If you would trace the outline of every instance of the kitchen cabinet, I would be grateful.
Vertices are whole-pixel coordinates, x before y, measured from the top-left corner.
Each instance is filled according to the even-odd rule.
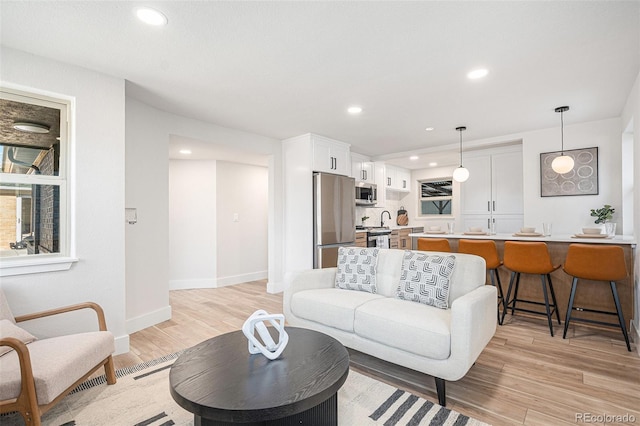
[[[419,233],[423,232],[424,228],[422,227],[416,227],[414,228],[405,228],[395,229],[391,231],[390,238],[390,248],[394,249],[407,250],[412,250],[412,239],[408,236],[412,233]]]
[[[411,178],[411,174],[409,170],[403,168],[385,164],[384,162],[374,162],[375,183],[378,189],[376,207],[380,208],[384,208],[386,204],[386,192],[391,191],[403,193],[409,193],[411,186],[410,182]]]
[[[370,161],[368,157],[355,153],[351,153],[351,176],[355,178],[356,182],[375,183],[375,170],[374,163]]]
[[[461,206],[464,229],[475,226],[501,233],[517,232],[522,227],[523,219],[523,190],[522,157],[521,147],[503,152],[493,152],[489,154],[466,158],[463,165],[470,171],[470,178],[461,185]]]
[[[356,232],[355,243],[356,246],[366,248],[367,246],[367,232]]]
[[[313,171],[325,172],[348,176],[351,174],[350,145],[345,143],[333,140],[317,135],[311,135],[311,141],[313,148]]]
[[[385,165],[385,174],[384,187],[389,190],[392,190],[402,192],[410,192],[410,171],[403,168],[390,165]]]

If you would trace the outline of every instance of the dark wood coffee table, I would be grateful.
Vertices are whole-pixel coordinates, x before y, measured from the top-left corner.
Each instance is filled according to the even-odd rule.
[[[170,371],[170,389],[172,397],[180,406],[195,414],[194,425],[229,425],[234,424],[257,425],[337,425],[337,391],[344,383],[349,373],[349,356],[345,347],[332,337],[315,331],[299,328],[287,327],[289,342],[279,359],[271,361],[261,354],[249,355],[247,339],[241,331],[231,332],[208,340],[189,349],[176,360]]]

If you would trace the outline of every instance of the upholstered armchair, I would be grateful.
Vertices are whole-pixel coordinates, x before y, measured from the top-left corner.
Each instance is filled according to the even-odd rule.
[[[116,378],[112,354],[115,349],[113,334],[106,329],[106,323],[103,310],[99,305],[89,302],[16,317],[11,312],[4,294],[0,289],[0,413],[19,411],[28,426],[41,424],[41,416],[98,369],[104,366],[107,384],[115,384]],[[39,339],[17,325],[26,321],[62,314],[82,309],[91,309],[95,311],[99,330]]]

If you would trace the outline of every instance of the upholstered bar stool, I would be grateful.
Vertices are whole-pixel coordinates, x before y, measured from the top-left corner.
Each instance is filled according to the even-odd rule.
[[[451,251],[449,241],[443,238],[418,238],[417,243],[417,250],[422,251],[432,251],[449,252]]]
[[[486,268],[489,273],[491,284],[498,289],[498,323],[502,326],[502,316],[500,310],[500,304],[503,308],[503,313],[506,309],[506,302],[504,296],[499,274],[497,270],[503,263],[499,258],[496,243],[492,240],[480,240],[460,239],[458,243],[458,252],[461,253],[471,254],[479,256],[485,259],[486,264]]]
[[[553,265],[545,242],[530,242],[506,241],[504,245],[504,266],[512,271],[506,301],[506,307],[511,309],[512,316],[515,310],[518,310],[530,313],[546,315],[551,336],[554,336],[553,330],[552,315],[554,310],[556,315],[558,323],[561,324],[555,295],[550,274],[561,266],[559,265]],[[530,300],[518,299],[518,289],[520,281],[520,277],[522,273],[539,275],[541,280],[544,303]],[[545,312],[516,307],[516,302],[521,302],[545,306]],[[552,304],[550,304],[547,289],[547,285],[551,294]],[[504,309],[502,317],[503,322],[507,309]],[[512,290],[514,294],[512,300],[511,297]]]
[[[612,326],[621,328],[628,351],[631,351],[629,339],[621,309],[615,281],[624,280],[628,275],[622,247],[618,246],[579,244],[570,244],[567,253],[565,264],[563,270],[573,277],[571,291],[565,319],[563,338],[565,338],[571,320]],[[578,279],[584,279],[596,281],[609,281],[616,312],[605,311],[574,307],[574,302]],[[572,310],[612,315],[618,315],[618,324],[581,318],[572,318]]]

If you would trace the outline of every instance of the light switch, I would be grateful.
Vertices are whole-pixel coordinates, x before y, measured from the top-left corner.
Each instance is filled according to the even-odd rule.
[[[239,215],[238,213],[234,213],[233,216],[233,222],[239,222]]]

